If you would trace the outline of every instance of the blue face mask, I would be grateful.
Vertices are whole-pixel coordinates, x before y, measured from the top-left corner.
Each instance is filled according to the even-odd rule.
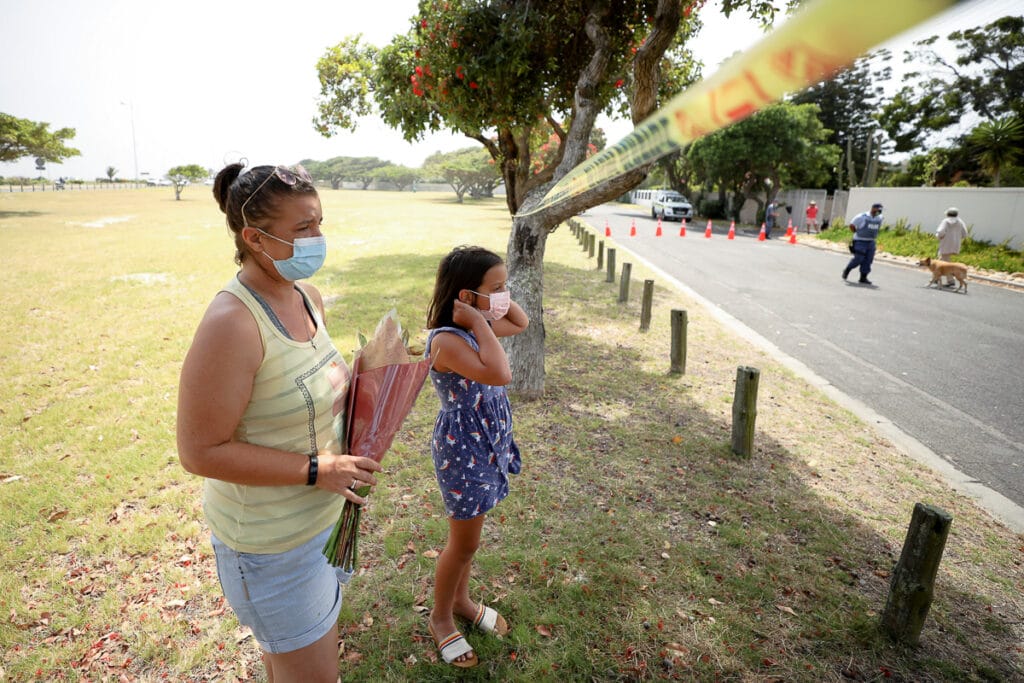
[[[324,263],[326,255],[326,240],[324,236],[304,238],[297,238],[290,243],[267,233],[255,227],[261,233],[268,237],[293,247],[293,254],[290,258],[282,260],[274,260],[265,252],[261,252],[270,259],[281,276],[287,280],[292,281],[308,278],[315,274]]]

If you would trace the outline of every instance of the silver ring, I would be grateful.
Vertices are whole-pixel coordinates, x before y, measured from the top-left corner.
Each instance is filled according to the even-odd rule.
[[[353,480],[353,481],[349,488],[354,491],[360,487],[359,484],[359,480]]]

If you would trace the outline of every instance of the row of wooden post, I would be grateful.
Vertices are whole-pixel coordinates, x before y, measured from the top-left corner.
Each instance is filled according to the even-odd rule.
[[[952,519],[950,515],[939,508],[916,502],[899,562],[894,569],[886,605],[881,617],[880,627],[893,640],[912,645],[917,645],[934,593],[934,583]],[[737,371],[732,412],[732,432],[731,451],[742,458],[752,457],[757,408],[757,396],[760,372],[757,368],[740,366]],[[570,228],[590,258],[597,257],[597,271],[606,266],[606,283],[614,283],[616,267],[616,249],[608,247],[576,220],[569,220]],[[685,374],[688,319],[686,310],[672,309],[671,314],[670,374]],[[654,281],[645,279],[641,307],[640,330],[646,332],[650,327]],[[628,302],[632,264],[624,262],[620,276],[618,303]]]

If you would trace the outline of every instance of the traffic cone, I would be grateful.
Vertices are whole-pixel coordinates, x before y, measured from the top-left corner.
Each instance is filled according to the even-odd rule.
[[[712,236],[712,222],[713,221],[709,220],[705,231],[705,238],[710,239]]]
[[[686,222],[687,221],[683,220],[680,230],[679,235],[681,237],[685,237],[686,235]]]
[[[794,230],[790,232],[789,243],[792,244],[797,244],[797,238],[796,231]]]
[[[792,221],[791,218],[788,222],[787,228],[785,233],[785,237],[789,237],[793,234],[793,230]]]
[[[611,232],[610,227],[607,220],[606,219],[605,234],[606,238],[611,236]]]
[[[765,241],[766,239],[766,224],[763,222],[759,233],[758,240],[759,241]]]
[[[659,217],[656,230],[656,237],[661,237],[663,233],[662,226],[662,219]]]
[[[630,236],[632,237],[636,236],[636,231],[635,220],[633,220],[631,224],[630,231]]]
[[[728,232],[727,239],[731,240],[735,240],[735,223],[736,222],[732,221]]]

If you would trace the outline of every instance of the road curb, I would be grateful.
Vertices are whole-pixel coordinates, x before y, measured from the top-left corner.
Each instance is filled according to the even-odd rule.
[[[964,473],[919,441],[902,430],[890,420],[878,413],[862,402],[848,395],[800,361],[790,356],[769,340],[706,298],[632,250],[620,241],[617,245],[684,294],[692,298],[709,311],[716,320],[743,338],[762,349],[777,361],[850,411],[914,460],[934,471],[953,489],[972,499],[984,510],[1015,533],[1024,535],[1024,508]]]

